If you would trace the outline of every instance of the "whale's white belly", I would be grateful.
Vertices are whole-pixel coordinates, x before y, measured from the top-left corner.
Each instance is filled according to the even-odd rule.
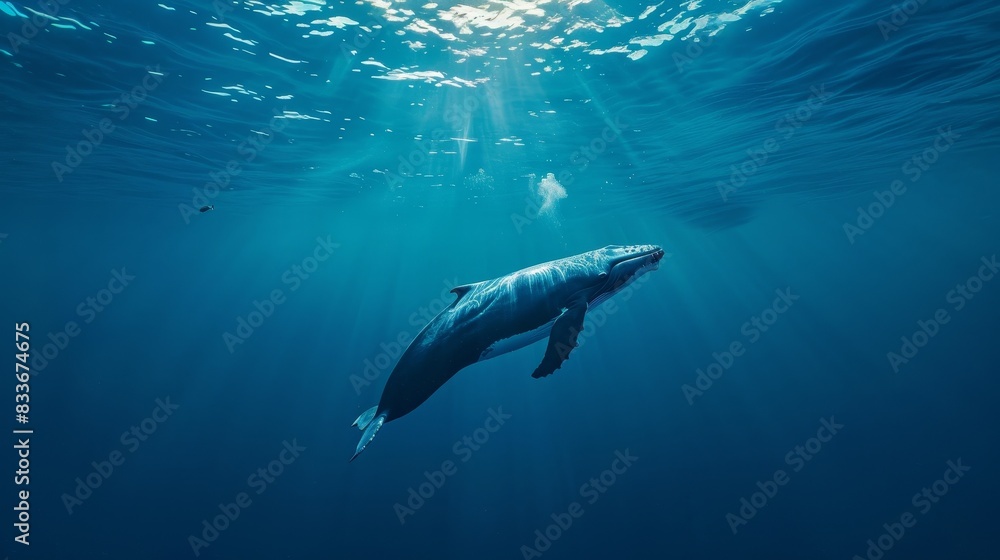
[[[555,318],[547,323],[532,330],[509,337],[498,341],[494,343],[481,354],[478,361],[483,361],[510,352],[523,348],[538,341],[548,337],[555,320]]]

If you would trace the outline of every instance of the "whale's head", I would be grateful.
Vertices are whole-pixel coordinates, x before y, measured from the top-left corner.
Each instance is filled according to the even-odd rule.
[[[605,298],[615,294],[644,274],[658,268],[660,260],[664,257],[665,253],[661,247],[654,245],[610,245],[594,252],[595,262],[598,268],[602,270],[602,276],[606,274],[607,278],[599,294]]]

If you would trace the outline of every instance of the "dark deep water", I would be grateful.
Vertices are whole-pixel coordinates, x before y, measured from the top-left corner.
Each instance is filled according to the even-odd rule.
[[[990,1],[816,2],[755,0],[640,4],[594,1],[458,4],[368,0],[356,2],[173,1],[162,4],[55,0],[49,4],[0,1],[0,156],[0,314],[8,331],[7,429],[32,429],[27,482],[18,472],[18,435],[10,433],[4,454],[4,552],[10,558],[477,558],[993,559],[1000,498],[996,366],[1000,297],[999,191],[1000,8]],[[350,421],[377,402],[398,348],[451,299],[450,288],[611,244],[661,244],[670,255],[613,308],[591,310],[580,348],[555,376],[532,380],[544,342],[461,371],[414,413],[385,426],[363,456],[348,464],[360,435]],[[16,422],[18,353],[15,324],[30,324],[29,423]],[[19,491],[29,491],[30,546],[16,543]]]

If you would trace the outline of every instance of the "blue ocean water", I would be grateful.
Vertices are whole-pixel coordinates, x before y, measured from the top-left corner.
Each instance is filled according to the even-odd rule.
[[[816,2],[774,0],[611,3],[595,0],[454,3],[219,0],[143,2],[0,1],[1,314],[12,337],[4,477],[4,553],[10,558],[684,558],[853,559],[993,558],[998,496],[997,348],[1000,234],[997,204],[1000,8],[994,2],[933,0]],[[385,426],[365,453],[348,464],[360,434],[349,423],[375,403],[404,344],[454,297],[449,289],[610,244],[660,244],[669,255],[611,306],[592,309],[573,357],[552,377],[532,379],[544,342],[464,369],[416,411]],[[26,323],[32,376],[21,388],[17,329]]]

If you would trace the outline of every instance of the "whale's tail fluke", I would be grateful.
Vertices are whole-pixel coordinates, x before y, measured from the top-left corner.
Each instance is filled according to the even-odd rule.
[[[372,407],[361,414],[354,422],[351,426],[358,426],[360,430],[364,430],[373,419],[377,410],[377,406]]]
[[[377,406],[367,410],[356,419],[352,426],[358,426],[359,429],[364,431],[355,453],[349,461],[353,461],[367,446],[374,438],[376,434],[386,420],[387,414],[388,413],[384,412],[376,417]]]

